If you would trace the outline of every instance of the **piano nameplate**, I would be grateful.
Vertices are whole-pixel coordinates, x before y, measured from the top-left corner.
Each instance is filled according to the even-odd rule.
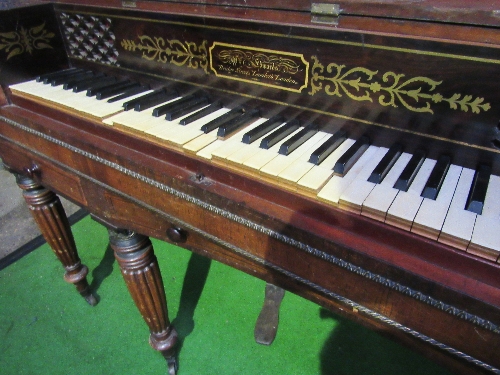
[[[214,42],[209,50],[210,56],[210,67],[217,77],[242,81],[246,82],[300,93],[308,84],[309,62],[305,59],[303,54],[256,48],[218,42]]]

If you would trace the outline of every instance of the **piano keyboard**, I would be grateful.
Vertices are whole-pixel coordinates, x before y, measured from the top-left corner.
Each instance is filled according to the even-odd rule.
[[[495,262],[499,261],[500,249],[500,177],[491,174],[491,169],[483,164],[476,171],[452,164],[450,156],[444,154],[437,160],[426,158],[422,150],[412,155],[405,152],[400,144],[389,148],[372,146],[366,136],[353,140],[340,129],[333,134],[323,132],[313,124],[300,125],[297,120],[287,120],[278,116],[270,119],[261,118],[257,110],[248,110],[239,107],[231,110],[201,94],[191,93],[184,95],[166,89],[152,90],[135,82],[123,81],[79,69],[74,68],[41,76],[35,80],[11,86],[12,92],[46,102],[65,111],[76,112],[128,132],[146,136],[156,142],[197,156],[231,169],[317,199],[327,204],[360,214],[441,242]]]

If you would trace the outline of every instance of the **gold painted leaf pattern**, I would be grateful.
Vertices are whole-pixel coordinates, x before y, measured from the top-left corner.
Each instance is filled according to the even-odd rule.
[[[8,54],[6,60],[8,60],[17,55],[21,55],[25,52],[32,54],[33,50],[38,50],[42,49],[53,48],[50,44],[50,39],[54,38],[55,34],[51,32],[47,32],[45,28],[45,21],[43,23],[28,30],[21,26],[18,32],[14,31],[4,33],[0,33],[0,51],[3,50]]]
[[[425,113],[425,112],[433,114],[432,104],[446,102],[452,110],[470,111],[476,114],[492,109],[490,103],[485,103],[483,98],[455,93],[448,98],[435,91],[443,82],[420,76],[407,79],[404,74],[399,74],[392,72],[387,72],[383,74],[380,80],[375,80],[379,72],[360,67],[346,69],[345,65],[330,63],[325,67],[316,56],[311,56],[313,63],[311,70],[311,88],[308,94],[313,95],[323,90],[327,95],[341,97],[345,95],[355,101],[373,101],[376,96],[380,105],[396,107],[401,106],[413,112]]]
[[[193,42],[183,42],[173,39],[171,40],[160,37],[151,37],[146,35],[138,36],[139,44],[132,40],[122,40],[121,45],[125,50],[133,52],[138,51],[142,52],[142,58],[152,61],[156,61],[164,64],[169,63],[179,66],[186,66],[193,69],[202,68],[208,75],[208,56],[206,46],[207,41],[205,40],[199,45]]]

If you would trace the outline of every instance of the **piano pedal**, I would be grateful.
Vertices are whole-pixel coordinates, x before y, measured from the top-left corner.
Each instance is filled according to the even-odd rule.
[[[278,326],[280,305],[285,293],[284,289],[281,288],[268,283],[266,283],[264,304],[256,322],[254,332],[254,336],[257,343],[265,345],[270,345],[274,340],[276,336]]]

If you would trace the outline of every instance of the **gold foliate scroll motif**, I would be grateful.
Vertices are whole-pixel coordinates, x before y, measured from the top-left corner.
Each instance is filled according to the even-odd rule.
[[[144,35],[139,37],[139,44],[132,40],[122,40],[121,45],[124,49],[133,52],[137,51],[142,52],[142,58],[153,61],[157,61],[164,64],[169,63],[179,66],[186,66],[195,69],[202,68],[208,75],[208,56],[206,46],[207,41],[205,40],[199,45],[192,42],[182,42],[178,40],[166,40],[161,37],[151,37]]]
[[[447,102],[452,110],[461,110],[465,112],[471,111],[477,114],[483,111],[488,111],[492,106],[488,103],[484,103],[484,98],[479,97],[474,98],[470,95],[455,94],[447,98],[435,90],[443,81],[436,81],[426,77],[415,77],[407,79],[404,74],[397,74],[393,72],[385,72],[378,81],[376,78],[379,72],[360,67],[347,69],[345,65],[331,63],[326,66],[326,76],[324,65],[320,63],[316,56],[312,56],[313,64],[311,71],[311,89],[309,94],[313,95],[324,89],[326,94],[339,97],[346,95],[352,100],[373,102],[374,97],[378,99],[379,105],[397,107],[401,105],[412,112],[424,112],[433,113],[432,104]]]
[[[45,22],[38,26],[33,27],[28,30],[23,27],[21,27],[19,31],[13,31],[4,33],[0,33],[0,50],[4,50],[8,55],[6,61],[15,56],[26,52],[32,54],[33,50],[37,50],[49,48],[54,48],[49,44],[51,40],[56,34],[46,31]]]

